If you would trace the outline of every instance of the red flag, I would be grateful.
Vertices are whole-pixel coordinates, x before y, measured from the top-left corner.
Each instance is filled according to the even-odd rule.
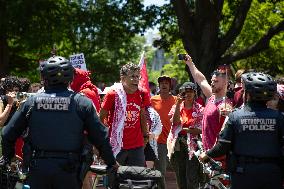
[[[143,90],[147,95],[145,98],[146,103],[144,104],[149,105],[150,103],[150,90],[148,80],[148,76],[146,64],[145,53],[143,52],[141,56],[139,64],[140,70],[140,72],[141,78],[139,82],[139,88]]]

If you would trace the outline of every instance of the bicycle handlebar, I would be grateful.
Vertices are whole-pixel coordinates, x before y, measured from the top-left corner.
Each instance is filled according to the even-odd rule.
[[[216,178],[229,179],[229,177],[228,175],[224,173],[221,162],[216,161],[213,159],[209,157],[209,159],[208,163],[199,162],[203,165],[204,174],[205,173],[211,175],[211,178]],[[203,151],[204,151],[202,143],[200,140],[195,139],[195,141],[197,145],[199,150],[195,152],[194,153],[197,158],[198,158]]]

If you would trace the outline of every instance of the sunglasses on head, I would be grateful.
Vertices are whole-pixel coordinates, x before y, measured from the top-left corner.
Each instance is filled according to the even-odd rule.
[[[217,68],[211,75],[215,75],[218,76],[222,74],[227,75],[225,74],[230,75],[231,73],[231,71],[230,66],[225,64],[226,65],[219,65]]]
[[[221,72],[217,70],[216,70],[211,73],[211,77],[214,76],[224,76],[225,77],[226,76],[226,72]]]

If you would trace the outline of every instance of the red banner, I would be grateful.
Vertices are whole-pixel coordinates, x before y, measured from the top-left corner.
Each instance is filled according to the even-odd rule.
[[[147,92],[148,96],[147,99],[148,97],[147,101],[149,100],[150,103],[150,90],[148,80],[147,66],[146,65],[145,53],[143,52],[141,56],[139,64],[140,70],[140,72],[141,78],[139,82],[139,88],[146,92]]]

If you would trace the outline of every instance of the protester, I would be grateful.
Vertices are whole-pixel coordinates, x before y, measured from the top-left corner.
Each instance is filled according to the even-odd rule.
[[[29,166],[28,180],[27,181],[31,188],[51,189],[55,187],[61,189],[70,188],[81,189],[81,182],[79,179],[80,168],[84,162],[81,162],[81,154],[83,143],[84,131],[87,131],[89,141],[99,149],[100,153],[106,164],[108,170],[117,167],[109,142],[106,129],[99,120],[92,102],[87,98],[68,89],[69,84],[73,78],[74,73],[74,69],[68,60],[59,56],[53,56],[43,63],[40,68],[41,74],[44,84],[44,88],[45,92],[39,93],[23,102],[18,110],[6,126],[2,129],[2,147],[5,164],[9,164],[14,156],[14,147],[16,139],[29,127],[28,137],[25,143],[25,148],[24,158]],[[28,145],[30,150],[27,150]]]
[[[153,82],[149,82],[150,94],[150,96],[152,96],[156,95],[157,91],[157,87],[155,83]]]
[[[100,98],[101,102],[99,103],[102,103],[105,96],[111,89],[111,87],[105,87],[103,91],[99,94],[100,96]]]
[[[278,110],[284,114],[284,77],[283,77],[277,80],[277,92],[279,97],[278,106]]]
[[[21,85],[18,77],[12,76],[7,76],[7,77],[1,79],[1,87],[3,91],[3,95],[0,96],[0,107],[1,105],[0,111],[1,115],[0,116],[0,133],[2,129],[6,124],[7,124],[15,112],[18,107],[19,103],[17,99],[16,100],[17,94],[20,90]],[[22,141],[19,145],[19,141],[17,146],[16,144],[16,154],[21,157],[22,157]],[[2,150],[0,150],[0,155],[2,155]]]
[[[91,82],[90,76],[90,72],[80,69],[76,68],[75,71],[74,77],[70,85],[71,89],[75,91],[74,92],[82,93],[87,97],[90,99],[91,99],[95,106],[98,113],[100,110],[100,96],[99,96],[97,87]]]
[[[226,97],[229,98],[233,103],[235,93],[234,82],[231,80],[229,80],[228,83]]]
[[[9,115],[12,108],[14,102],[15,94],[9,92],[5,95],[7,103],[6,106],[4,103],[2,99],[0,99],[0,126],[1,128],[5,125],[4,124],[8,118]]]
[[[247,73],[242,75],[242,79],[244,83],[245,106],[231,113],[228,119],[217,143],[214,147],[205,153],[201,154],[200,160],[204,162],[208,161],[209,157],[214,158],[230,153],[229,165],[230,165],[229,169],[231,176],[231,189],[258,189],[262,188],[277,189],[281,189],[282,179],[281,166],[283,166],[284,128],[284,118],[279,111],[266,108],[267,101],[271,100],[276,91],[276,82],[273,81],[272,77],[266,74],[253,72],[254,73]]]
[[[244,69],[239,69],[235,74],[235,86],[234,87],[236,91],[242,88],[242,84],[241,79],[242,74],[243,74],[247,71]]]
[[[145,106],[149,106],[150,102],[146,102],[144,98],[147,94],[145,92],[138,89],[138,85],[140,78],[140,69],[137,64],[129,63],[121,67],[120,74],[121,82],[113,85],[111,90],[105,95],[100,112],[100,119],[109,127],[110,141],[114,155],[115,155],[116,159],[120,165],[139,166],[145,166],[144,145],[144,138],[148,140],[148,133],[145,115]]]
[[[168,137],[168,156],[171,157],[171,162],[175,171],[177,180],[178,188],[183,189],[198,189],[203,178],[202,176],[201,178],[202,168],[198,160],[194,154],[197,148],[196,140],[201,133],[201,123],[203,115],[203,108],[200,104],[195,101],[197,89],[195,84],[191,82],[185,82],[180,88],[176,104],[172,108],[169,114],[172,116],[172,124],[171,131]]]
[[[226,97],[227,88],[228,80],[228,76],[226,68],[217,70],[213,72],[211,80],[211,87],[205,77],[195,66],[190,56],[186,54],[186,62],[195,81],[201,88],[202,91],[207,98],[207,103],[204,109],[204,114],[202,122],[202,141],[204,149],[205,150],[211,149],[217,140],[220,131],[226,116],[232,109],[231,101]]]
[[[206,151],[213,147],[217,140],[223,124],[226,117],[228,113],[232,111],[232,104],[230,100],[226,97],[228,84],[228,80],[229,72],[227,66],[221,66],[216,70],[212,73],[211,82],[210,86],[208,82],[205,77],[195,66],[190,56],[186,55],[185,61],[189,68],[194,80],[200,87],[207,99],[203,114],[202,127],[202,142],[204,150]],[[215,160],[222,162],[222,166],[225,170],[226,166],[225,157],[221,157]],[[228,185],[229,183],[228,181],[222,180],[224,185]]]
[[[243,74],[247,72],[245,69],[240,69],[236,72],[235,77],[235,83],[236,81],[234,89],[233,106],[235,108],[237,108],[243,105],[243,95],[244,91],[242,87],[241,76]]]
[[[279,111],[284,113],[284,85],[282,84],[277,84],[277,92],[274,94],[273,99],[269,100],[267,103],[267,107],[271,109],[278,110],[279,110]]]
[[[162,130],[163,124],[162,126],[161,120],[159,114],[155,111],[153,107],[149,106],[147,106],[146,109],[146,116],[147,122],[149,129],[149,141],[146,145],[144,151],[146,163],[147,168],[154,168],[154,162],[158,159],[159,159],[158,155],[158,151],[157,140]]]
[[[29,89],[31,84],[30,80],[27,78],[19,78],[20,84],[20,92],[28,92]]]
[[[158,158],[155,162],[155,167],[161,172],[163,177],[162,180],[160,188],[166,188],[165,181],[165,176],[167,165],[168,160],[167,155],[167,138],[170,131],[171,125],[170,119],[168,115],[172,107],[175,103],[176,99],[177,98],[170,93],[171,89],[171,79],[169,76],[163,75],[158,78],[159,87],[160,91],[158,95],[151,97],[151,104],[153,108],[157,111],[160,116],[161,121],[163,126],[161,134],[159,136],[157,141],[158,145]]]
[[[177,95],[178,93],[178,88],[179,90],[178,86],[178,82],[176,78],[172,77],[171,80],[171,94],[173,95]]]
[[[0,111],[2,110],[0,124],[1,122],[0,126],[3,127],[9,121],[13,114],[16,110],[17,109],[16,104],[16,95],[18,91],[19,93],[20,87],[20,82],[18,78],[14,76],[7,76],[7,77],[2,79],[1,83],[1,87],[3,91],[3,95],[0,96],[1,104],[2,107]]]
[[[31,93],[37,93],[42,87],[43,86],[39,83],[32,83],[29,88],[28,92]]]
[[[199,86],[195,86],[197,87],[197,89],[196,96],[197,94],[195,101],[200,104],[200,105],[204,107],[205,105],[206,98]]]

